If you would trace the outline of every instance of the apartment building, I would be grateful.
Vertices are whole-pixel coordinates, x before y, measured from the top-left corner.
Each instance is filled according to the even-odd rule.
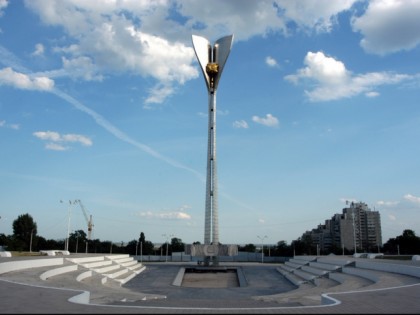
[[[343,209],[341,214],[334,214],[331,219],[327,220],[322,224],[310,231],[305,232],[303,236],[310,236],[312,240],[312,244],[316,246],[321,251],[328,251],[333,247],[346,249],[352,251],[363,252],[377,252],[382,245],[382,237],[380,215],[379,211],[373,211],[368,207],[366,203],[360,202],[347,202],[347,207]]]

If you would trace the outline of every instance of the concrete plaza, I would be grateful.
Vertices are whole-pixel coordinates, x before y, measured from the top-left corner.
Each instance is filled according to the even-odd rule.
[[[383,314],[420,313],[420,278],[405,274],[368,270],[378,281],[368,281],[359,277],[349,277],[341,284],[332,284],[331,280],[325,278],[315,286],[304,283],[297,287],[282,275],[278,270],[280,264],[242,263],[233,263],[236,267],[241,269],[247,282],[245,287],[196,287],[174,286],[173,282],[181,268],[194,265],[191,263],[145,263],[145,270],[121,286],[113,282],[101,283],[99,276],[93,276],[83,281],[76,281],[76,270],[42,280],[39,276],[52,267],[41,267],[24,269],[0,274],[0,313],[67,313],[103,314],[108,313],[172,313],[211,314],[215,313],[268,314],[294,313],[299,314],[322,313]],[[375,264],[388,263],[405,268],[420,268],[420,263],[412,261],[398,262],[374,259]],[[20,260],[24,258],[0,258],[0,263]],[[88,303],[81,303],[82,299],[74,298],[82,295],[88,298]],[[348,258],[353,261],[360,259]]]

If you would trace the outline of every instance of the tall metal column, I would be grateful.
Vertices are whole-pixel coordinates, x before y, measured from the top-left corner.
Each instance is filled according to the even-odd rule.
[[[195,52],[201,67],[208,91],[208,142],[207,165],[206,191],[205,218],[204,245],[219,245],[218,202],[217,171],[216,146],[216,95],[218,83],[223,69],[231,49],[233,39],[233,35],[226,36],[217,40],[213,48],[207,39],[193,34],[192,39]],[[218,265],[218,258],[216,254],[213,258],[213,265]],[[211,257],[207,256],[204,262],[208,266]]]

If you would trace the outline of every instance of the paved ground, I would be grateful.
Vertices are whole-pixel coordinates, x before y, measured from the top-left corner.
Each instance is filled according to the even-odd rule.
[[[128,313],[179,313],[186,314],[209,313],[265,314],[294,313],[299,314],[320,313],[375,314],[420,313],[420,279],[410,277],[384,278],[381,287],[367,285],[365,289],[358,289],[357,291],[337,292],[326,282],[324,287],[305,289],[297,289],[277,272],[275,264],[247,264],[235,263],[237,267],[242,269],[248,285],[244,287],[207,288],[175,286],[171,285],[181,266],[189,265],[184,263],[145,263],[147,269],[122,287],[105,286],[98,284],[94,279],[89,283],[82,285],[75,282],[71,274],[49,282],[39,280],[40,269],[36,268],[16,273],[10,273],[0,276],[0,313],[40,313],[44,314],[61,313],[105,314]],[[91,305],[73,303],[68,300],[84,291],[90,291]],[[332,298],[329,306],[321,305],[321,293]],[[299,298],[286,300],[285,296],[305,297],[305,303],[301,303]],[[309,305],[312,298],[313,304]]]

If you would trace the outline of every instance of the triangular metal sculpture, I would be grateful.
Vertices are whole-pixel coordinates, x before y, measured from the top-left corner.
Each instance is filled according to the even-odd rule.
[[[218,197],[217,174],[216,143],[216,93],[219,81],[225,64],[231,50],[233,39],[233,35],[226,36],[221,38],[216,41],[213,47],[206,38],[192,34],[192,40],[195,52],[203,73],[204,78],[207,86],[209,99],[208,122],[208,143],[207,166],[206,191],[205,219],[204,243],[206,255],[204,259],[205,265],[209,265],[212,258],[214,265],[218,266],[219,225],[218,220]],[[213,251],[214,255],[209,256]]]

